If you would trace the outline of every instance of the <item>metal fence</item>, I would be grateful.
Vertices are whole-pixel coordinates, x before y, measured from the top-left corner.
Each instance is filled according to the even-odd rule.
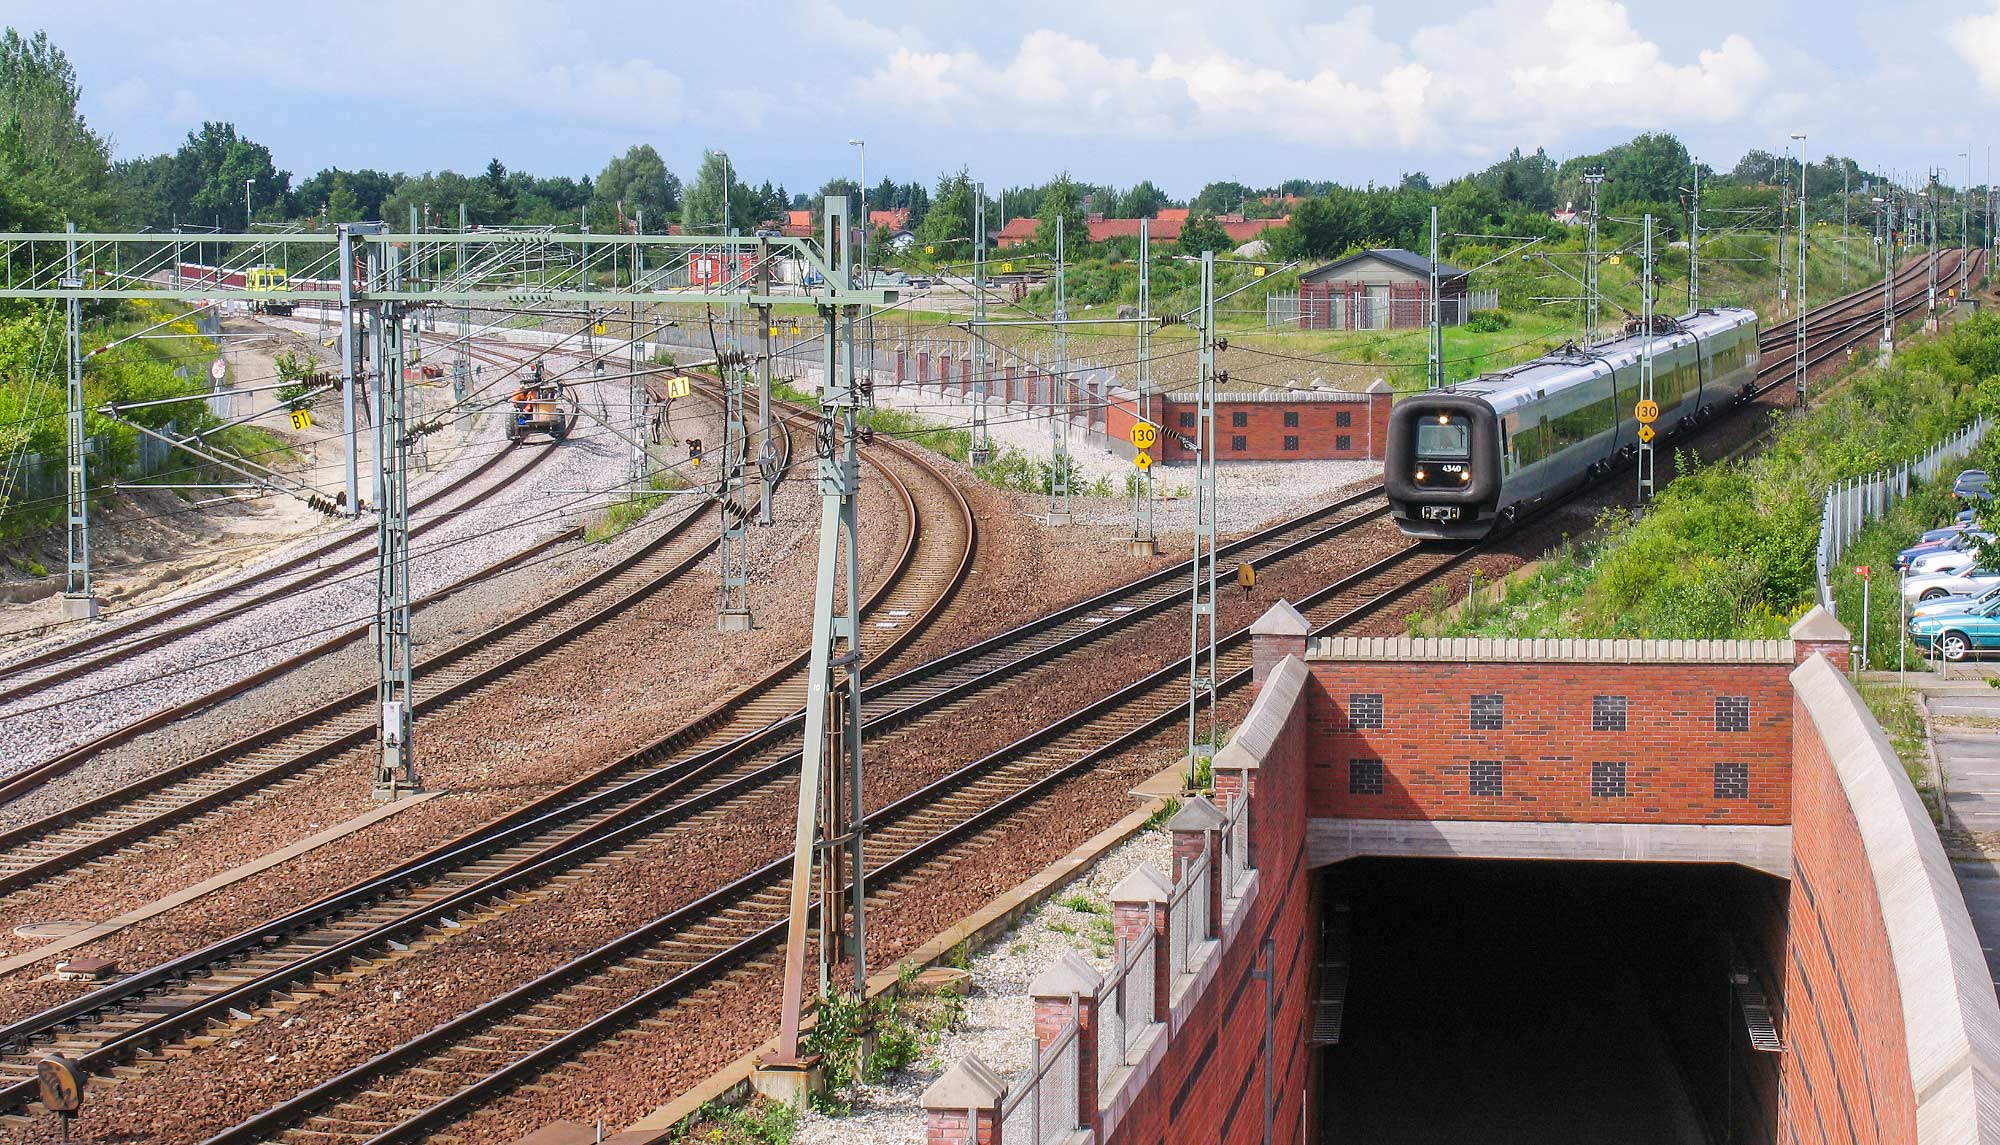
[[[68,478],[66,460],[63,456],[45,457],[41,454],[23,451],[10,458],[0,455],[0,509],[42,501],[53,501],[66,497]],[[176,463],[173,447],[165,442],[141,435],[133,444],[131,456],[108,473],[102,466],[112,442],[102,434],[85,438],[85,450],[92,488],[119,480],[150,476]],[[176,431],[175,423],[169,420],[159,431],[171,437]]]
[[[1266,300],[1266,320],[1267,328],[1351,330],[1375,330],[1395,327],[1418,328],[1428,324],[1428,298],[1410,298],[1364,297],[1351,303],[1344,293],[1310,300],[1302,306],[1298,293],[1267,295]],[[1440,298],[1440,321],[1447,326],[1463,324],[1473,312],[1498,308],[1498,288],[1470,291],[1462,297]]]
[[[1073,1006],[1071,1018],[1044,1049],[1038,1045],[1032,1051],[1031,1066],[1023,1077],[1014,1081],[1000,1107],[1001,1139],[1011,1145],[1044,1145],[1061,1140],[1077,1129],[1080,1062],[1080,1034]]]
[[[1948,461],[1967,456],[1992,427],[1990,419],[1982,417],[1929,450],[1891,469],[1835,483],[1825,491],[1816,563],[1817,586],[1822,605],[1830,611],[1836,609],[1830,585],[1830,574],[1868,521],[1884,518],[1898,502],[1908,497],[1912,483],[1934,480]]]

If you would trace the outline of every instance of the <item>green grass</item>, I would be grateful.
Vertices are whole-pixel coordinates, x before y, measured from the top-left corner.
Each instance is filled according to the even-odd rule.
[[[704,1105],[680,1130],[674,1139],[678,1141],[711,1145],[790,1145],[797,1130],[798,1115],[788,1106],[760,1098],[741,1108],[713,1102]]]
[[[1926,729],[1911,689],[1888,683],[1864,683],[1859,688],[1862,697],[1888,737],[1913,785],[1921,792],[1930,791],[1931,783],[1926,745]]]
[[[1890,368],[1862,367],[1804,417],[1789,419],[1762,452],[1746,460],[1701,466],[1680,458],[1679,477],[1657,496],[1640,519],[1613,512],[1600,521],[1599,539],[1555,552],[1537,573],[1514,584],[1498,605],[1472,616],[1446,616],[1442,606],[1426,611],[1413,628],[1435,635],[1693,638],[1780,637],[1815,598],[1814,558],[1824,489],[1834,480],[1887,469],[1948,436],[1980,412],[2000,408],[2000,317],[1981,315],[1962,322],[1938,337],[1912,342]],[[1846,569],[1864,562],[1891,572],[1892,556],[1917,531],[1944,517],[1943,490],[1955,470],[1907,502],[1893,519],[1874,528],[1833,578],[1841,619],[1852,626],[1860,625],[1859,584]],[[1871,645],[1892,654],[1897,640],[1893,589],[1884,588],[1869,619]],[[2000,455],[2000,439],[1990,438],[1969,464]]]
[[[595,543],[609,540],[643,520],[653,511],[669,499],[663,492],[688,488],[688,482],[679,473],[656,474],[649,482],[649,488],[663,491],[661,494],[644,494],[613,504],[598,514],[586,525],[584,538],[586,542]]]

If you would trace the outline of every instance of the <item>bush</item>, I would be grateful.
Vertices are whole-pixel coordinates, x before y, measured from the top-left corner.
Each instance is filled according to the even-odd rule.
[[[1488,309],[1473,312],[1464,324],[1468,331],[1482,333],[1492,333],[1501,331],[1512,325],[1512,318],[1502,310]]]

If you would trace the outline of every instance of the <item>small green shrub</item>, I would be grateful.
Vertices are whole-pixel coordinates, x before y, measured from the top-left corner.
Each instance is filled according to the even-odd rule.
[[[1467,331],[1479,333],[1494,333],[1505,329],[1512,325],[1512,319],[1505,311],[1494,309],[1474,311],[1464,324]]]

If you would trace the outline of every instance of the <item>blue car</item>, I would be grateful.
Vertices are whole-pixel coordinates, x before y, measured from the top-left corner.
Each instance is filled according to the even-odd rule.
[[[1914,644],[1928,655],[1934,654],[1949,662],[1959,662],[2000,647],[2000,600],[1993,600],[1964,613],[1922,617],[1909,622],[1909,633]]]
[[[1987,472],[1981,469],[1966,469],[1960,473],[1954,483],[1952,494],[1954,498],[1969,501],[1981,501],[1990,500],[1992,496],[1989,488],[1990,478]]]

